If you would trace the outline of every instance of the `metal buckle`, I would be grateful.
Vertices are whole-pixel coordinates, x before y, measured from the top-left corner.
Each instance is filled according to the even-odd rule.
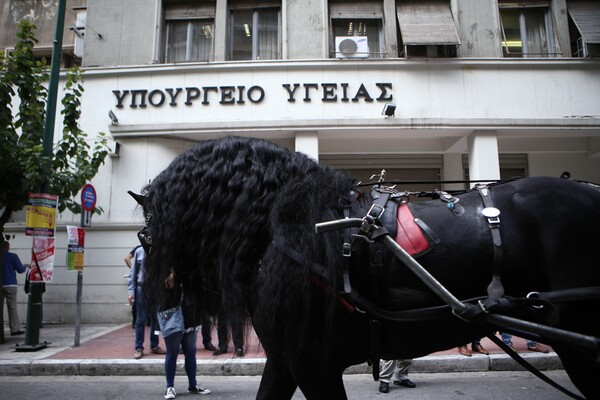
[[[481,309],[484,313],[488,313],[489,315],[489,311],[486,309],[485,305],[484,305],[482,300],[478,300],[478,304]]]
[[[372,204],[372,205],[367,214],[367,217],[370,217],[374,219],[375,220],[379,219],[383,214],[385,212],[385,208],[383,206],[376,204]],[[378,210],[378,214],[374,214],[377,208]]]
[[[535,291],[532,291],[526,295],[526,298],[531,299],[541,299],[539,292]],[[543,309],[544,307],[544,305],[531,305],[532,308],[539,309]]]
[[[344,243],[342,249],[342,255],[345,257],[350,257],[352,248],[350,243]]]
[[[494,217],[496,218],[488,218],[488,223],[490,227],[491,228],[495,228],[499,226],[500,225],[500,221],[499,217]]]

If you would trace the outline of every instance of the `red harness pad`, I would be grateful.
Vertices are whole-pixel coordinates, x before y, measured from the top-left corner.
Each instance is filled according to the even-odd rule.
[[[427,239],[418,225],[414,222],[414,218],[411,211],[406,203],[404,203],[399,205],[397,212],[397,232],[395,240],[406,252],[412,256],[417,256],[429,250],[430,245]]]

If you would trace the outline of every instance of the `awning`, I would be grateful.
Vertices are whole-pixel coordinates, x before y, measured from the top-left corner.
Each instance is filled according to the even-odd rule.
[[[397,13],[402,39],[404,45],[459,45],[460,43],[456,27],[452,15],[449,4],[449,0],[428,0],[412,1],[397,2]]]
[[[567,4],[568,11],[586,43],[600,44],[600,1],[569,0]]]

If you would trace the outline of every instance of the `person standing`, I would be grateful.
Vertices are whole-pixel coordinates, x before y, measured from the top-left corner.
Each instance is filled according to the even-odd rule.
[[[549,353],[549,349],[547,347],[543,346],[535,341],[534,340],[526,339],[527,349],[534,352]],[[514,351],[516,351],[513,346],[512,339],[512,335],[504,332],[500,332],[503,343],[509,347]]]
[[[202,314],[202,320],[201,331],[203,342],[204,349],[210,351],[217,351],[217,349],[212,343],[212,338],[211,334],[212,328],[212,323],[209,315],[205,311]]]
[[[184,331],[175,332],[163,338],[166,346],[165,367],[166,389],[164,399],[175,399],[177,395],[174,386],[174,382],[177,365],[177,357],[181,348],[185,358],[185,371],[188,378],[188,393],[206,395],[211,393],[211,391],[197,382],[196,373],[197,372],[196,347],[197,336],[199,328],[206,313],[185,297],[182,291],[181,285],[175,285],[173,273],[173,272],[166,278],[165,283],[170,292],[169,300],[166,303],[164,309],[168,309],[181,305],[184,322]],[[177,286],[178,290],[173,289]]]
[[[3,268],[3,283],[2,290],[6,303],[8,314],[10,332],[11,336],[21,335],[26,333],[20,329],[20,324],[17,306],[17,282],[16,273],[20,274],[25,272],[25,268],[19,258],[15,253],[10,252],[10,246],[9,242],[1,239],[1,245]]]
[[[148,312],[142,293],[143,280],[144,276],[144,269],[145,253],[144,249],[140,246],[135,251],[132,264],[132,268],[128,283],[128,300],[131,305],[135,300],[136,308],[135,339],[135,346],[134,359],[139,359],[143,357],[145,330],[146,320],[150,317],[150,352],[156,354],[165,354],[165,351],[159,347],[159,340],[156,333],[158,326],[155,312]]]
[[[218,317],[217,329],[218,343],[218,348],[212,355],[217,356],[228,352],[229,332],[231,327],[231,335],[235,350],[235,355],[238,357],[244,357],[245,354],[244,349],[244,323],[236,318],[228,318],[221,313]]]
[[[134,257],[135,251],[142,245],[137,245],[124,257],[124,261],[129,270],[129,279],[131,276],[132,262]],[[131,301],[133,302],[130,302],[132,318],[132,328],[135,329],[136,317],[136,306],[135,301]]]
[[[409,388],[415,388],[417,385],[408,378],[408,371],[412,363],[413,359],[402,359],[398,360],[381,360],[380,367],[380,380],[379,391],[382,393],[388,393],[389,391],[390,380],[394,377],[393,381],[394,385],[403,386]]]
[[[480,339],[479,339],[472,341],[471,346],[472,347],[472,351],[478,353],[486,355],[489,355],[489,351],[486,350],[481,344]],[[462,346],[459,346],[458,349],[459,353],[465,356],[470,357],[471,357],[472,353],[471,352],[466,345]]]

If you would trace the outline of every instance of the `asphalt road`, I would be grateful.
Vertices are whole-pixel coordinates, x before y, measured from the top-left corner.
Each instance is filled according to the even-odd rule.
[[[378,393],[378,383],[373,381],[371,375],[345,375],[344,380],[349,399],[366,400],[372,399],[433,400],[465,400],[469,399],[518,400],[560,400],[569,398],[530,373],[529,372],[510,372],[411,374],[410,378],[417,384],[417,388],[409,389],[392,385],[388,394]],[[132,400],[163,399],[164,389],[164,379],[159,376],[102,376],[98,377],[78,376],[1,376],[0,381],[0,394],[3,399],[42,399],[46,400],[61,399],[84,399],[88,400],[123,399]],[[228,399],[242,400],[254,399],[261,376],[199,376],[198,380],[213,391],[209,396],[201,396],[207,400]],[[199,396],[187,393],[187,379],[182,376],[177,376],[175,389],[179,391],[177,399],[191,399]],[[564,371],[547,371],[547,375],[571,390],[575,390]],[[302,393],[297,392],[293,400],[304,400]]]

